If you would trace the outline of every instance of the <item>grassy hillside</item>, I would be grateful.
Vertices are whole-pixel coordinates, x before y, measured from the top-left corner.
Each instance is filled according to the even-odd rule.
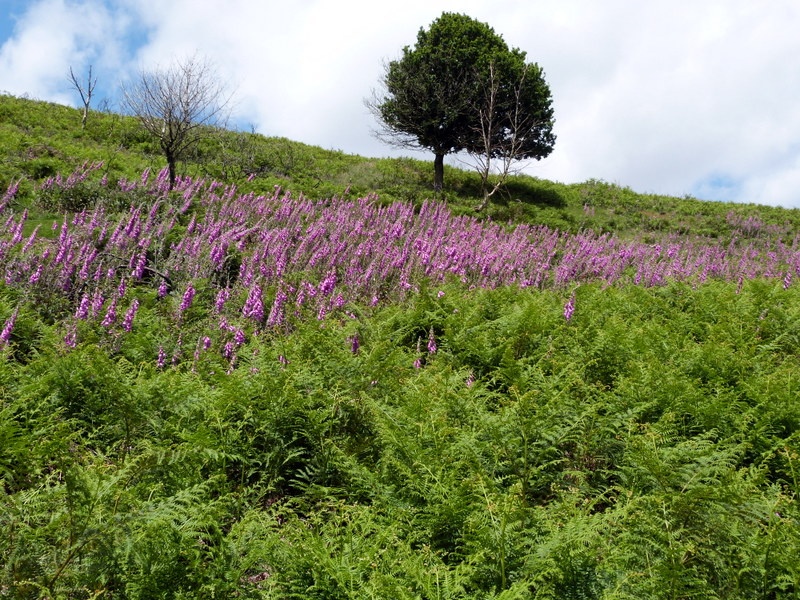
[[[368,159],[251,134],[223,132],[200,147],[173,191],[166,186],[161,160],[132,120],[94,113],[82,132],[78,110],[0,96],[1,177],[10,184],[0,204],[0,598],[148,598],[669,599],[800,598],[800,363],[800,255],[793,211],[650,196],[601,182],[567,186],[520,176],[511,184],[512,199],[475,216],[477,175],[450,169],[444,202],[428,200],[428,163],[410,160]]]
[[[705,236],[725,242],[744,227],[749,235],[758,235],[765,229],[792,238],[800,223],[800,211],[763,206],[714,202],[637,193],[627,187],[596,180],[575,184],[562,184],[525,176],[512,177],[505,193],[497,199],[481,217],[488,216],[495,220],[539,224],[571,232],[589,229],[625,237],[639,236],[653,241],[672,234]],[[208,177],[242,186],[246,190],[269,195],[275,186],[315,199],[339,196],[361,197],[375,192],[383,202],[410,201],[418,204],[432,197],[432,164],[431,160],[366,158],[307,145],[282,138],[272,138],[244,132],[223,131],[209,138],[182,167],[182,173],[195,177]],[[133,179],[148,167],[158,172],[165,164],[155,145],[132,118],[110,113],[92,112],[85,130],[80,127],[81,111],[55,104],[0,96],[0,190],[21,179],[24,194],[32,190],[32,184],[59,173],[69,173],[85,162],[103,161],[103,171],[113,182],[122,177]],[[454,212],[471,216],[480,199],[480,181],[476,173],[447,166],[445,175],[446,189],[444,198]]]

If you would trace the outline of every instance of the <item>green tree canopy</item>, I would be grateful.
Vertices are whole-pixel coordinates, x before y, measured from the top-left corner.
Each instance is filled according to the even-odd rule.
[[[465,150],[475,152],[486,150],[485,123],[489,110],[492,127],[490,151],[494,156],[507,154],[509,145],[500,142],[514,136],[520,143],[514,145],[516,158],[542,158],[551,152],[555,139],[552,130],[553,117],[550,92],[539,66],[525,63],[526,53],[518,49],[510,49],[503,39],[488,25],[463,14],[444,13],[426,30],[420,29],[415,47],[403,47],[402,58],[388,63],[383,81],[385,93],[369,104],[383,126],[381,138],[398,146],[429,149],[434,153],[434,187],[438,192],[443,187],[443,160],[445,155]],[[520,131],[520,123],[524,123],[525,131]],[[490,96],[492,100],[491,107],[487,103]]]

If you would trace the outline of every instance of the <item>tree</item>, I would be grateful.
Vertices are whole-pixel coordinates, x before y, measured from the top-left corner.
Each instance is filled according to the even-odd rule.
[[[174,187],[176,176],[176,163],[213,128],[225,125],[231,97],[225,90],[217,75],[207,61],[193,57],[162,70],[144,71],[130,84],[123,86],[122,103],[129,113],[137,117],[145,129],[157,139],[168,164],[170,188]]]
[[[89,110],[94,90],[97,82],[97,78],[92,79],[92,65],[89,66],[86,88],[83,86],[81,82],[79,82],[70,65],[69,72],[70,76],[69,79],[73,86],[79,93],[83,104],[82,123],[82,129],[85,129]]]
[[[556,139],[552,131],[553,115],[550,91],[544,80],[543,72],[538,65],[525,63],[524,53],[514,51],[507,56],[503,64],[492,62],[483,81],[483,96],[475,110],[478,117],[477,137],[465,149],[472,159],[481,179],[483,200],[476,210],[483,210],[493,194],[504,185],[515,164],[526,159],[540,159],[549,155]],[[490,181],[492,175],[496,175],[494,181]]]
[[[378,136],[389,143],[403,147],[428,149],[434,153],[434,190],[442,190],[444,156],[466,150],[473,151],[486,146],[481,134],[482,120],[491,119],[493,133],[490,137],[493,156],[501,151],[501,131],[508,129],[509,120],[501,116],[503,111],[508,111],[514,88],[525,62],[525,53],[517,49],[510,50],[504,40],[489,26],[462,14],[444,13],[426,30],[420,29],[415,47],[403,47],[402,58],[388,63],[382,82],[385,91],[366,103],[383,126]],[[550,95],[547,86],[526,86],[520,89],[518,112],[521,119],[529,109],[536,109],[538,138],[553,149],[552,111],[548,114]],[[487,110],[487,92],[495,85],[495,107],[482,119],[480,110]],[[541,147],[536,158],[548,155]]]

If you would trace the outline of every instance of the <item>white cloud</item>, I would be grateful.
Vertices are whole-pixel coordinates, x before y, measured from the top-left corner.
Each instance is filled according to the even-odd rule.
[[[414,45],[418,29],[426,27],[444,11],[463,12],[490,24],[510,45],[522,48],[543,67],[553,92],[558,141],[552,156],[528,168],[532,174],[569,183],[596,177],[629,186],[638,191],[798,206],[800,114],[795,108],[800,86],[796,57],[800,55],[800,5],[794,0],[776,0],[759,4],[744,0],[654,0],[650,2],[571,0],[507,0],[408,0],[388,11],[380,2],[361,0],[261,0],[106,0],[104,9],[101,0],[44,0],[34,3],[0,50],[0,79],[15,93],[75,103],[63,81],[68,65],[103,58],[120,79],[135,66],[150,68],[196,52],[210,56],[237,91],[239,118],[243,125],[253,124],[261,132],[369,156],[397,154],[370,135],[375,124],[362,103],[381,77],[384,61],[398,57],[404,45]],[[132,41],[138,45],[126,54],[121,45]]]
[[[121,54],[121,48],[117,42],[119,33],[127,25],[121,15],[112,16],[100,0],[87,0],[80,2],[68,2],[64,0],[44,0],[32,3],[16,24],[13,35],[0,45],[0,78],[4,91],[67,104],[75,104],[76,96],[70,90],[68,79],[69,68],[72,67],[81,80],[85,75],[88,65],[94,63],[94,73],[116,71]],[[102,87],[108,85],[104,80]]]

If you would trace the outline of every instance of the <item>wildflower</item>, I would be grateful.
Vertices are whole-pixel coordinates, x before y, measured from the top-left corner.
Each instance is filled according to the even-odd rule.
[[[256,284],[251,287],[245,304],[242,310],[243,316],[251,318],[259,322],[263,320],[264,316],[264,309],[262,297],[262,291],[259,285]]]
[[[567,302],[564,307],[564,317],[566,321],[570,321],[575,309],[575,296],[574,291],[573,293]]]
[[[223,307],[225,303],[229,298],[230,292],[229,288],[222,288],[218,293],[216,297],[214,310],[218,314],[222,312]]]
[[[190,283],[184,293],[179,309],[181,313],[188,309],[191,305],[196,292],[194,288],[191,283]]]
[[[31,275],[29,279],[29,283],[34,284],[36,284],[39,280],[41,276],[43,267],[40,263],[35,272]]]
[[[6,321],[2,330],[0,333],[0,346],[4,346],[8,344],[10,339],[11,333],[14,327],[18,314],[18,308],[16,308],[10,317]]]
[[[436,354],[438,347],[435,339],[433,327],[431,327],[429,333],[427,347],[429,354]]]
[[[108,307],[104,318],[101,324],[102,326],[107,328],[116,322],[117,315],[116,310],[117,304],[117,300],[115,297],[111,302]]]
[[[40,225],[37,225],[36,227],[30,235],[21,252],[24,254],[31,248],[33,244],[36,239],[37,235]]]
[[[359,337],[357,333],[355,334],[349,338],[351,343],[351,351],[353,354],[357,354],[359,350],[360,344]]]
[[[166,354],[162,345],[159,348],[157,363],[157,367],[160,371],[164,367],[166,358]]]
[[[91,316],[98,314],[103,305],[105,301],[104,295],[101,290],[97,289],[94,293],[92,297],[91,308]]]
[[[146,259],[146,254],[143,252],[136,257],[133,268],[133,277],[138,280],[142,278],[146,265],[147,257]]]
[[[267,326],[276,326],[281,324],[284,319],[283,310],[283,306],[287,299],[287,295],[283,290],[279,290],[276,295],[275,299],[267,320]]]
[[[474,372],[470,371],[470,373],[465,382],[465,384],[469,389],[474,384],[475,380]]]
[[[81,300],[75,314],[75,317],[82,320],[86,320],[88,318],[90,303],[90,299],[88,294],[85,291],[82,296]]]
[[[418,336],[416,348],[417,357],[414,362],[413,365],[415,369],[419,369],[422,367],[421,350],[421,338]]]
[[[72,327],[67,333],[64,338],[65,345],[69,348],[75,348],[77,341],[77,332],[75,328],[76,327]]]
[[[126,332],[130,332],[132,328],[132,323],[141,302],[137,299],[134,299],[131,304],[126,313],[124,317],[123,324],[123,328]]]
[[[324,295],[329,295],[333,290],[336,284],[337,280],[336,271],[331,269],[319,287],[319,291]]]

